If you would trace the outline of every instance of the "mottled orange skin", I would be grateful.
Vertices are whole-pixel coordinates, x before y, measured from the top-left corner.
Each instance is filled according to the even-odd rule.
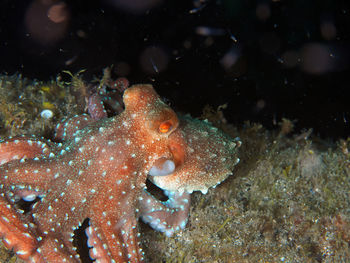
[[[79,226],[85,218],[90,218],[90,226],[87,232],[90,237],[89,244],[95,247],[89,251],[91,256],[103,262],[141,262],[143,258],[138,242],[137,223],[139,198],[142,194],[149,169],[160,158],[176,159],[181,156],[174,157],[172,150],[183,144],[181,134],[174,132],[179,124],[176,114],[165,104],[160,99],[150,85],[137,85],[126,90],[123,97],[126,109],[116,117],[97,121],[76,132],[72,138],[61,145],[56,143],[53,147],[40,147],[44,142],[24,138],[9,141],[4,149],[13,147],[17,154],[10,157],[5,152],[1,152],[1,145],[6,145],[6,141],[0,144],[0,160],[7,162],[0,167],[0,210],[3,214],[0,218],[0,234],[4,237],[5,245],[15,250],[20,257],[30,262],[79,262],[77,254],[72,245],[72,231]],[[20,197],[29,198],[30,194],[35,195],[42,195],[41,201],[36,203],[32,210],[33,218],[24,218],[17,211],[14,204],[15,200]],[[28,240],[21,242],[19,237],[25,233]],[[33,227],[26,227],[24,223],[34,222]],[[26,154],[26,159],[21,158]]]
[[[194,191],[201,191],[205,194],[210,187],[214,187],[231,175],[235,165],[240,161],[237,157],[237,149],[242,143],[237,139],[233,139],[207,122],[194,119],[185,116],[180,118],[180,123],[178,131],[186,142],[186,146],[180,148],[184,150],[181,154],[181,162],[176,166],[176,170],[171,174],[167,176],[151,176],[150,178],[154,184],[164,190],[171,191],[186,192],[191,193]]]

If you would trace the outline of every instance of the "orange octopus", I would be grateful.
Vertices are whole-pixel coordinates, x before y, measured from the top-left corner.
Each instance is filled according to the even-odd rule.
[[[63,142],[55,143],[47,140],[27,137],[11,138],[0,143],[0,234],[6,247],[15,251],[18,257],[30,262],[80,262],[79,256],[73,244],[73,233],[88,217],[90,226],[86,230],[90,252],[90,257],[98,262],[143,262],[144,256],[138,242],[137,220],[140,218],[157,230],[165,232],[169,236],[186,225],[190,202],[190,192],[199,190],[205,193],[209,187],[215,186],[227,177],[239,160],[236,156],[240,141],[232,139],[207,123],[187,117],[179,119],[173,110],[161,101],[151,85],[134,85],[124,91],[123,100],[126,109],[115,117],[109,118],[104,114],[95,119],[87,115],[77,116],[59,125],[57,129],[56,139]],[[164,190],[169,199],[162,203],[147,192],[146,183],[147,177]],[[29,212],[23,213],[17,203],[20,199],[30,203],[36,201]]]

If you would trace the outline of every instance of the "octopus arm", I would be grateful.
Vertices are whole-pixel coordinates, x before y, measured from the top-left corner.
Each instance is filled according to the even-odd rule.
[[[57,167],[55,167],[54,162],[49,159],[30,159],[23,162],[18,160],[12,161],[1,166],[0,167],[0,189],[14,202],[18,200],[18,197],[22,198],[26,201],[33,201],[38,196],[45,193],[50,187],[50,185],[54,179],[60,176]]]
[[[95,213],[90,219],[90,225],[86,230],[86,234],[88,237],[88,245],[90,248],[90,257],[101,263],[108,262],[143,262],[143,254],[139,246],[139,244],[135,217],[131,216],[124,218],[109,217],[99,213]]]
[[[31,159],[41,155],[49,155],[52,151],[53,145],[48,141],[43,140],[34,138],[26,137],[19,137],[15,138],[12,138],[8,140],[4,141],[0,143],[0,166],[8,162],[15,160],[20,160]]]
[[[89,97],[88,104],[88,110],[89,114],[93,120],[99,120],[105,118],[107,118],[107,113],[104,107],[103,102],[101,97],[98,93],[94,93]]]
[[[190,194],[186,192],[181,193],[176,191],[171,192],[166,190],[165,193],[169,198],[166,202],[162,202],[158,200],[149,193],[147,191],[143,191],[140,199],[140,216],[143,221],[148,224],[154,229],[158,231],[164,232],[167,236],[171,236],[177,231],[185,228],[188,220],[188,216],[190,205]]]
[[[78,131],[83,129],[90,124],[95,122],[96,120],[86,114],[82,114],[82,115],[75,116],[71,118],[66,119],[62,121],[56,126],[56,130],[55,135],[54,137],[55,141],[68,141],[74,139],[75,136]]]
[[[4,197],[0,196],[0,235],[3,239],[3,243],[7,249],[12,249],[15,251],[19,258],[26,260],[30,258],[33,252],[36,249],[38,241],[35,238],[34,229],[31,229],[30,225],[25,223],[24,216],[16,211],[6,200]]]
[[[78,255],[76,253],[72,254],[67,248],[67,247],[58,246],[57,241],[57,239],[53,236],[45,236],[43,240],[42,240],[40,244],[40,248],[36,250],[30,258],[29,262],[34,263],[58,262],[77,263],[81,262]]]

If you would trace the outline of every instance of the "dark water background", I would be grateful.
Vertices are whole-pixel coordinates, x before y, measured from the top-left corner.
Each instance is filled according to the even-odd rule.
[[[34,1],[4,0],[0,2],[0,72],[9,74],[20,73],[26,77],[44,80],[55,78],[63,69],[74,73],[85,68],[84,79],[89,80],[102,75],[102,69],[113,64],[113,77],[125,76],[133,83],[153,83],[160,94],[167,99],[176,110],[198,116],[206,103],[215,107],[228,103],[225,114],[229,122],[239,126],[244,125],[244,121],[259,122],[269,129],[276,128],[283,117],[296,121],[297,131],[313,127],[314,134],[333,139],[349,137],[350,125],[349,89],[350,34],[350,5],[347,0],[339,1],[324,0],[264,1],[231,0],[213,1],[118,0],[100,1],[71,0],[67,1],[41,0]]]

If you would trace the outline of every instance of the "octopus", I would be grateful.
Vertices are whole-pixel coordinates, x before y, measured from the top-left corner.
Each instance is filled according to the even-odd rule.
[[[164,232],[168,237],[186,226],[190,204],[190,194],[194,191],[207,192],[210,187],[215,187],[232,173],[233,167],[238,163],[237,150],[241,143],[238,139],[232,139],[207,122],[194,119],[188,116],[178,117],[174,111],[161,100],[151,85],[135,85],[124,90],[122,99],[125,109],[118,115],[108,118],[101,102],[91,103],[100,99],[96,93],[89,102],[89,114],[80,115],[64,121],[58,125],[54,141],[33,137],[19,137],[6,139],[0,143],[0,235],[5,246],[15,252],[18,257],[28,262],[81,262],[79,254],[73,244],[74,232],[87,218],[90,225],[85,229],[90,257],[98,262],[144,262],[144,254],[140,246],[137,220],[141,219],[156,230]],[[147,191],[146,182],[147,178],[162,189],[168,197],[167,201],[161,202]],[[24,211],[18,204],[20,200],[30,205],[29,211]]]

